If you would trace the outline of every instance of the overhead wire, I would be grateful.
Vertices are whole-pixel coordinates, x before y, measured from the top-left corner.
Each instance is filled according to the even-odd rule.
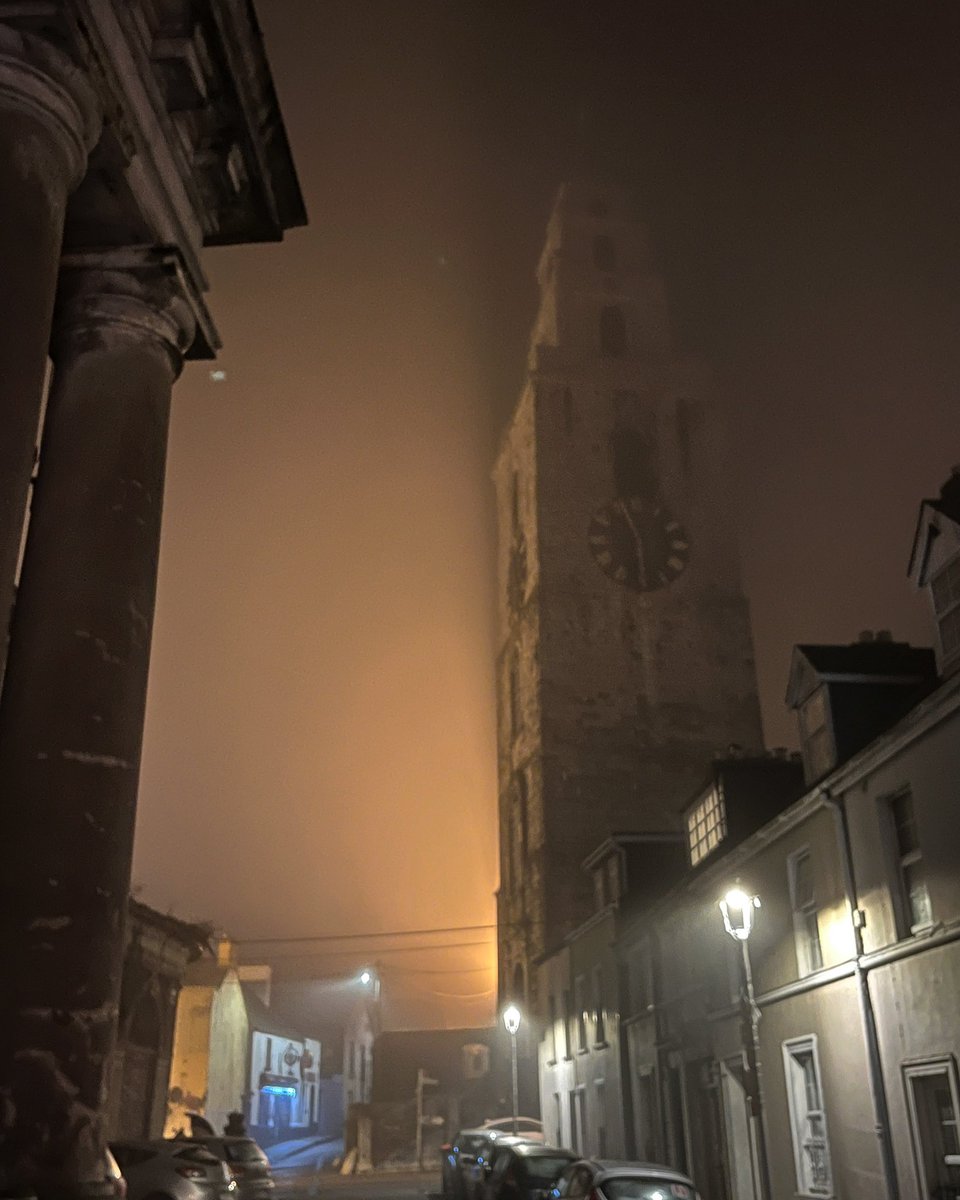
[[[236,945],[257,945],[360,940],[390,939],[400,937],[475,932],[497,929],[496,923],[387,931],[367,931],[358,933],[306,935],[231,939]]]

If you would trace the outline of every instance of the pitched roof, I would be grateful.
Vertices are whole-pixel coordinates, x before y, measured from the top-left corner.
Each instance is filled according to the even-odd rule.
[[[927,585],[931,568],[935,571],[937,558],[942,559],[944,552],[949,556],[956,552],[957,535],[960,530],[960,468],[955,468],[950,477],[941,487],[939,496],[921,501],[907,572],[916,587],[923,587]],[[935,545],[944,533],[953,535],[947,537],[938,555]]]

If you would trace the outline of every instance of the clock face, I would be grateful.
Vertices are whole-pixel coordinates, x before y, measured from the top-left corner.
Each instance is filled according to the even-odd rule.
[[[588,541],[595,560],[602,571],[615,581],[640,592],[655,590],[667,585],[677,578],[686,567],[689,555],[689,541],[682,527],[659,501],[633,496],[618,498],[597,511],[591,520],[588,533]]]

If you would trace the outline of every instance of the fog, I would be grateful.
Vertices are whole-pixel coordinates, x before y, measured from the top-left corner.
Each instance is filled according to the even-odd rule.
[[[904,578],[917,502],[940,485],[958,451],[958,291],[957,11],[945,4],[776,6],[452,0],[260,0],[258,7],[311,223],[281,244],[209,251],[210,303],[225,344],[217,364],[190,363],[176,390],[134,873],[146,901],[250,939],[444,927],[452,932],[407,943],[455,943],[453,950],[386,953],[390,943],[319,944],[265,947],[281,973],[337,977],[379,956],[400,1023],[480,1024],[493,1014],[496,826],[491,464],[499,429],[517,394],[536,297],[533,273],[553,192],[567,174],[599,172],[632,186],[647,216],[683,345],[713,360],[734,446],[729,479],[739,515],[745,587],[751,600],[768,743],[794,740],[781,700],[793,642],[850,640],[866,627],[929,642],[925,612]]]

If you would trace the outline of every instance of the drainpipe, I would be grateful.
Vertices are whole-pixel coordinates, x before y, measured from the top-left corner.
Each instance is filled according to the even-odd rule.
[[[667,1043],[667,1031],[662,996],[662,959],[659,935],[653,931],[649,936],[651,979],[651,998],[654,1017],[654,1036],[655,1040],[654,1071],[656,1099],[658,1112],[656,1131],[662,1160],[666,1161],[669,1147],[666,1078],[667,1057],[665,1050]]]
[[[835,798],[826,787],[820,787],[821,795],[833,814],[841,863],[845,896],[849,908],[855,948],[855,975],[864,1039],[867,1052],[869,1084],[886,1192],[888,1200],[900,1200],[895,1160],[890,1137],[890,1117],[883,1077],[882,1064],[876,1021],[864,958],[861,911],[859,905],[855,879],[853,855],[846,809],[842,798]]]

